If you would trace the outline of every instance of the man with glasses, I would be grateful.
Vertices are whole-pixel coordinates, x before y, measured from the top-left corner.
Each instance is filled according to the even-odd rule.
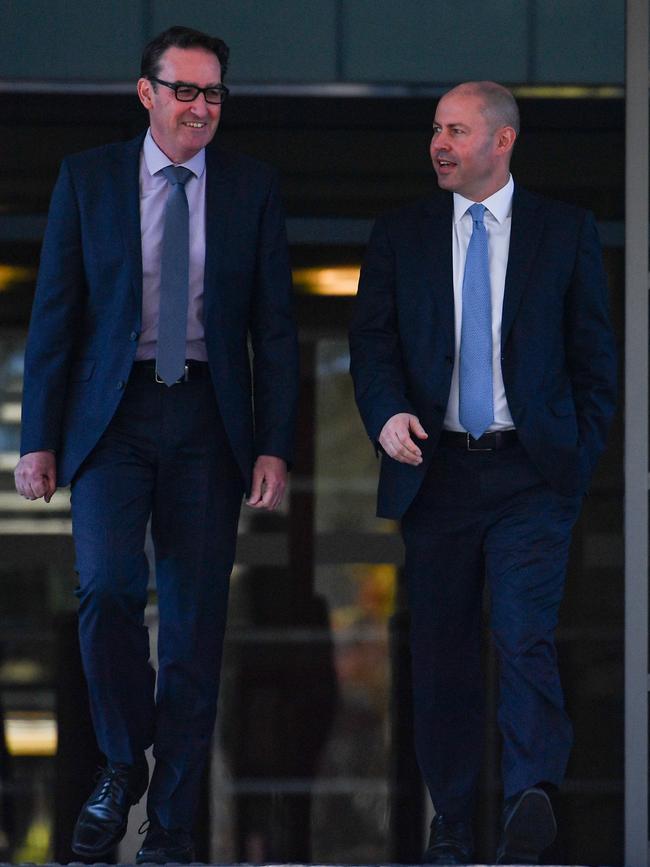
[[[210,147],[228,90],[223,84],[229,50],[222,40],[182,27],[171,27],[145,47],[137,90],[151,122],[147,133],[130,142],[96,149],[65,159],[53,194],[26,353],[21,458],[16,470],[16,488],[25,498],[50,500],[57,486],[71,484],[73,531],[77,561],[80,641],[96,735],[108,764],[82,810],[74,831],[73,850],[87,859],[101,859],[124,837],[130,807],[148,791],[149,828],[136,862],[189,862],[194,858],[191,831],[216,712],[220,661],[240,505],[245,490],[251,507],[275,509],[282,499],[291,455],[297,392],[297,342],[291,311],[291,279],[283,217],[275,173],[261,163]],[[148,579],[144,534],[150,518],[155,552],[159,617],[157,681],[149,662],[149,643],[144,621]],[[150,780],[144,752],[153,743],[155,766]]]

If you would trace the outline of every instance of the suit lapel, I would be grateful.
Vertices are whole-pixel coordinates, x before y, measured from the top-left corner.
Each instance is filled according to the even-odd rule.
[[[206,240],[204,286],[204,295],[206,308],[212,303],[219,284],[217,277],[219,261],[224,249],[226,227],[233,204],[233,177],[226,155],[215,146],[209,146],[206,150]]]
[[[523,293],[529,279],[533,262],[541,237],[543,226],[543,216],[539,199],[516,185],[513,196],[511,231],[504,294],[501,333],[501,345],[504,346],[516,315]]]
[[[126,257],[131,272],[133,289],[136,298],[137,310],[141,312],[142,300],[142,266],[139,179],[140,155],[144,134],[124,144],[125,145],[113,163],[113,177],[117,196],[118,218],[121,226]]]
[[[452,239],[453,199],[451,195],[435,196],[427,204],[420,224],[422,251],[422,266],[425,285],[434,285],[434,298],[443,332],[449,337],[449,349],[453,352],[454,340],[454,308]]]

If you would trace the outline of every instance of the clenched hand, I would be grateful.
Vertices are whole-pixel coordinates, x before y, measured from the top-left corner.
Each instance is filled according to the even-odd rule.
[[[56,459],[54,453],[50,451],[37,451],[22,455],[16,467],[14,473],[16,489],[20,495],[30,500],[35,500],[43,497],[48,504],[56,490]]]
[[[250,496],[246,503],[253,508],[265,508],[271,510],[275,509],[281,502],[287,484],[287,469],[286,462],[282,459],[274,456],[260,455],[255,462]]]

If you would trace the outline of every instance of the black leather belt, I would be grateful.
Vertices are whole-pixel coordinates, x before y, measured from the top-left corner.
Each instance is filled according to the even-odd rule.
[[[203,380],[208,379],[210,375],[208,363],[190,359],[185,362],[185,371],[183,376],[176,381],[176,384],[193,380]],[[156,372],[156,363],[154,359],[134,362],[131,371],[130,378],[134,378],[164,384],[158,376]]]
[[[480,438],[474,439],[469,433],[444,430],[440,434],[439,444],[446,447],[460,448],[470,451],[492,451],[514,446],[518,441],[517,430],[507,430],[484,433]]]

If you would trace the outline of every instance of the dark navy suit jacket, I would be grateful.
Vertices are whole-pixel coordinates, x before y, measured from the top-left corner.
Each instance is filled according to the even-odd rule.
[[[122,397],[135,356],[141,324],[142,288],[141,238],[139,210],[139,159],[143,135],[129,142],[113,144],[65,158],[52,197],[26,351],[22,427],[21,454],[46,449],[57,451],[58,485],[68,484],[111,420]],[[275,173],[262,163],[209,146],[206,150],[206,250],[204,292],[204,326],[209,365],[218,404],[233,452],[249,488],[253,461],[260,453],[291,460],[297,391],[297,345],[291,310],[291,278],[283,216]],[[248,339],[252,350],[253,397]]]
[[[595,222],[592,213],[535,195],[515,186],[508,262],[502,315],[501,362],[507,400],[521,443],[548,484],[565,496],[584,493],[603,446],[615,404],[616,363],[614,342],[608,315],[607,287]],[[453,194],[441,193],[432,198],[381,217],[374,227],[362,270],[351,336],[351,368],[359,410],[370,438],[376,443],[385,421],[400,411],[417,415],[430,438],[419,442],[425,460],[416,468],[382,455],[377,514],[384,517],[401,518],[417,493],[438,440],[448,402],[454,358],[454,309],[452,256]]]

